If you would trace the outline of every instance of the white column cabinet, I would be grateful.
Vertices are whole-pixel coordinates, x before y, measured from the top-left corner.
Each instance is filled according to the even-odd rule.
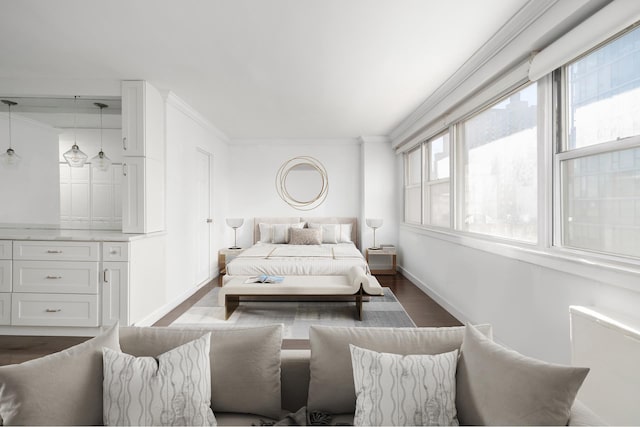
[[[11,320],[11,302],[12,280],[12,242],[7,240],[0,240],[0,325],[9,325]]]
[[[124,233],[148,233],[164,230],[165,220],[165,161],[164,100],[158,91],[145,81],[123,81],[122,83],[123,159],[122,206],[123,211],[122,228]]]

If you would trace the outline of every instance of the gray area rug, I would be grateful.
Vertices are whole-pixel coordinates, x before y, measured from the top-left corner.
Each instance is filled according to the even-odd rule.
[[[337,302],[320,301],[310,302],[241,301],[240,305],[233,313],[228,320],[224,321],[224,307],[218,304],[218,293],[221,288],[217,286],[169,326],[172,327],[204,327],[216,325],[244,326],[251,325],[263,325],[281,323],[285,325],[284,338],[291,339],[308,339],[309,326],[314,325],[368,327],[415,327],[414,323],[389,288],[384,288],[384,297],[372,297],[370,301],[363,303],[363,321],[356,320],[355,302]]]

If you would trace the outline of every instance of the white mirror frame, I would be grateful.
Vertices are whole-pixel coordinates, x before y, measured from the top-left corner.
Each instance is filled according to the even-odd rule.
[[[291,159],[282,164],[277,173],[276,178],[276,188],[279,195],[285,202],[295,209],[305,211],[314,209],[324,202],[328,193],[328,176],[325,168],[317,159],[307,156],[300,156]],[[292,170],[301,165],[313,168],[317,171],[321,178],[321,188],[317,195],[308,200],[298,200],[291,196],[287,188],[287,177]]]

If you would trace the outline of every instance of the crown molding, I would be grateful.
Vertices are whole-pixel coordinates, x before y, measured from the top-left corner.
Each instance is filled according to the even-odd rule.
[[[228,136],[207,119],[200,113],[173,92],[170,91],[166,93],[165,97],[167,105],[174,107],[205,128],[212,132],[218,139],[228,145],[231,141]]]
[[[443,101],[462,84],[477,72],[511,43],[517,37],[540,18],[550,8],[560,0],[530,0],[506,23],[452,75],[437,89],[412,113],[399,124],[390,134],[392,145],[396,146],[401,145],[403,141],[419,130],[416,125],[432,108]]]
[[[359,136],[358,140],[360,144],[375,143],[390,143],[391,141],[389,137],[387,136]]]
[[[318,146],[322,145],[327,146],[335,146],[339,145],[343,146],[350,145],[360,145],[361,143],[360,138],[330,138],[326,139],[320,138],[252,138],[248,139],[231,139],[231,146]]]

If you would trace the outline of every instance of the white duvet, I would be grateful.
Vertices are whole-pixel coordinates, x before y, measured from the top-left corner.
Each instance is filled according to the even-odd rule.
[[[315,245],[300,245],[257,243],[255,245],[244,251],[227,265],[227,274],[236,276],[268,274],[269,275],[347,275],[352,266],[357,266],[370,273],[365,259],[353,243],[346,243]]]

